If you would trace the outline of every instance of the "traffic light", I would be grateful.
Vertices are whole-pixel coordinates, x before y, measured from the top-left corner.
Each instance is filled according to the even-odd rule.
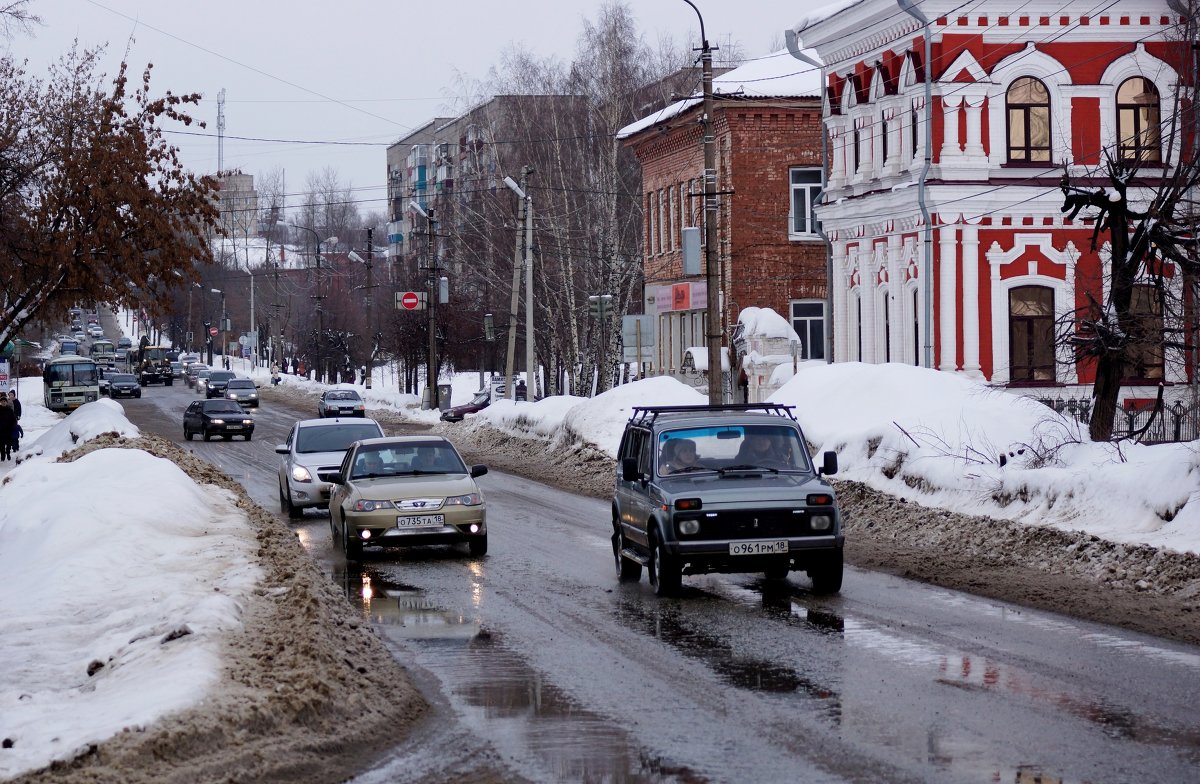
[[[609,317],[611,309],[612,295],[593,295],[588,297],[589,311],[592,317],[603,320]]]

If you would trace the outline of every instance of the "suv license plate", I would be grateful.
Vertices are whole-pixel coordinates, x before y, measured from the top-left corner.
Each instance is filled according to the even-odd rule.
[[[788,540],[778,540],[776,541],[742,541],[729,543],[729,555],[747,555],[788,554]]]
[[[397,528],[408,528],[439,527],[444,525],[444,515],[440,515],[398,516],[396,524]]]

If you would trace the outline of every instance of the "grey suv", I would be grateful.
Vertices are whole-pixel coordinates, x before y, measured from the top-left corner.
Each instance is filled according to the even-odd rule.
[[[612,543],[617,575],[623,581],[639,580],[643,566],[648,567],[650,582],[659,596],[677,593],[684,574],[763,572],[768,579],[783,579],[790,570],[807,571],[816,593],[839,592],[843,573],[843,527],[833,489],[824,477],[837,472],[837,455],[826,451],[820,469],[810,459],[803,434],[788,405],[762,404],[752,405],[635,407],[620,442],[612,516]]]

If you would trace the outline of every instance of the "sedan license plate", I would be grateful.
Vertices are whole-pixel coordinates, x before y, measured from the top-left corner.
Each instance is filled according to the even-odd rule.
[[[729,554],[734,556],[745,555],[787,554],[789,552],[787,540],[777,540],[775,541],[742,541],[729,543]]]
[[[232,430],[238,430],[242,429],[243,425],[227,425],[227,429]]]
[[[439,527],[444,525],[444,514],[431,515],[398,516],[396,524],[397,528],[410,528]]]

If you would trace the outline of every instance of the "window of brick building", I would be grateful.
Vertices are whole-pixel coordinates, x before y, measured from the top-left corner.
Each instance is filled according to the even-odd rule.
[[[825,359],[825,302],[821,300],[801,300],[790,303],[792,325],[801,341],[801,359]]]
[[[1160,118],[1160,103],[1158,91],[1152,82],[1142,77],[1134,77],[1123,82],[1117,90],[1117,122],[1119,134],[1119,157],[1122,162],[1137,164],[1161,163]]]
[[[657,193],[652,191],[647,194],[646,212],[646,225],[647,233],[645,247],[646,245],[646,256],[653,255],[658,252],[656,243],[657,237],[657,226],[656,222],[657,210]]]
[[[1050,103],[1049,92],[1043,83],[1031,77],[1020,77],[1011,84],[1006,95],[1008,118],[1008,160],[1014,163],[1049,162],[1051,158],[1050,151]]]
[[[673,186],[666,189],[668,206],[667,210],[669,217],[667,244],[667,250],[674,250],[677,243],[676,239],[677,235],[675,195],[675,189]]]
[[[814,208],[818,202],[821,192],[821,170],[817,168],[797,168],[790,168],[790,181],[791,197],[789,219],[789,235],[794,237],[799,236],[810,236],[816,234],[818,229]]]
[[[1054,293],[1051,288],[1042,286],[1023,286],[1010,289],[1009,296],[1010,378],[1012,382],[1050,382],[1055,380],[1054,321]]]
[[[1133,288],[1129,312],[1131,316],[1129,334],[1131,340],[1126,352],[1124,374],[1126,380],[1138,382],[1163,380],[1163,322],[1161,304],[1155,288],[1148,285],[1138,285]]]

